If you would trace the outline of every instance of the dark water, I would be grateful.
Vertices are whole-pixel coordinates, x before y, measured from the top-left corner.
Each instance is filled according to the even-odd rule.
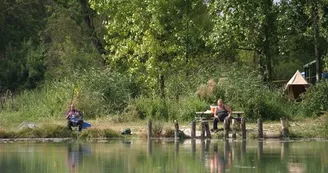
[[[111,140],[107,141],[87,142],[72,141],[60,142],[4,142],[0,143],[0,173],[63,173],[67,172],[86,173],[149,173],[162,173],[160,172],[175,173],[229,172],[240,173],[276,173],[280,172],[285,173],[300,173],[304,172],[317,173],[323,173],[328,172],[328,141],[270,141],[258,142],[257,140],[244,142],[240,141],[206,140],[203,141],[199,140],[194,141],[188,140],[177,143],[170,141],[157,140],[149,142],[140,140]]]

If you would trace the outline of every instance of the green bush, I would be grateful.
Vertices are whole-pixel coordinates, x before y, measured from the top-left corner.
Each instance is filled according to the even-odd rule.
[[[152,126],[152,133],[153,137],[160,137],[162,136],[163,128],[164,127],[163,123],[157,120],[158,121],[153,121]]]
[[[324,81],[321,81],[315,85],[311,86],[307,91],[302,97],[303,100],[301,104],[301,109],[300,113],[301,115],[309,117],[310,116],[317,115],[322,111],[327,111],[328,109],[328,82]]]
[[[234,110],[243,110],[247,118],[251,120],[255,120],[260,117],[264,119],[272,120],[276,120],[282,117],[288,116],[292,113],[292,109],[286,105],[292,104],[285,98],[281,89],[270,88],[264,83],[260,77],[259,73],[247,67],[233,65],[228,68],[222,68],[223,70],[218,77],[214,80],[219,81],[216,86],[216,88],[213,93],[215,98],[219,99],[220,98],[224,99],[224,102],[230,106]],[[217,104],[215,102],[210,104]]]
[[[195,95],[191,95],[189,96],[185,96],[179,100],[178,101],[174,100],[171,100],[168,104],[169,110],[168,108],[169,114],[169,120],[189,121],[193,120],[195,117],[195,112],[204,111],[205,111],[211,108],[210,107],[205,101],[200,99]]]
[[[99,129],[95,129],[91,128],[89,129],[83,130],[81,134],[77,137],[79,137],[79,139],[83,139],[98,138],[117,138],[122,137],[119,133],[114,131],[110,129],[105,129],[103,130]]]
[[[128,105],[130,96],[129,83],[128,79],[124,75],[112,72],[108,70],[95,70],[79,75],[74,73],[71,78],[64,78],[59,81],[48,82],[39,88],[34,90],[26,90],[18,94],[14,97],[8,96],[1,111],[7,121],[13,120],[17,122],[28,120],[34,120],[47,119],[52,117],[63,118],[66,110],[71,102],[75,104],[77,108],[84,113],[85,118],[94,118],[98,116],[106,115],[123,111],[126,106]]]
[[[158,96],[149,98],[149,97],[140,96],[140,97],[135,100],[136,107],[139,115],[139,118],[143,119],[148,118],[160,120],[168,120],[168,110],[167,103],[159,97]]]

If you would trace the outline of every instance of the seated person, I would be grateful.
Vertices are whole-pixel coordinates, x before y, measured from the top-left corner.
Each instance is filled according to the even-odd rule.
[[[81,112],[76,109],[75,108],[74,104],[71,104],[68,111],[66,113],[66,118],[68,121],[68,127],[71,131],[73,129],[70,127],[74,127],[78,126],[79,127],[79,131],[81,131],[83,126],[83,116],[82,112]]]
[[[227,117],[231,118],[231,113],[232,113],[231,109],[223,103],[222,99],[219,99],[217,102],[218,106],[216,106],[214,114],[213,127],[212,131],[217,131],[218,129],[217,125],[219,121],[223,122]]]

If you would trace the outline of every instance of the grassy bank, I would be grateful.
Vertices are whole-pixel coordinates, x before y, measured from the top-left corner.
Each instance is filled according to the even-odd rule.
[[[52,123],[48,121],[38,122],[28,122],[36,126],[31,128],[19,126],[15,123],[9,124],[0,127],[0,138],[76,138],[84,140],[95,138],[104,138],[108,139],[117,138],[146,138],[147,130],[146,132],[147,121],[143,120],[139,120],[134,122],[129,122],[117,123],[100,117],[99,119],[89,120],[87,121],[92,124],[91,128],[84,130],[80,133],[68,130],[65,125],[67,121],[59,120],[52,120]],[[328,138],[326,133],[327,129],[328,113],[318,118],[310,118],[299,120],[289,121],[289,136],[291,139],[304,138]],[[153,121],[153,137],[166,138],[174,137],[174,123],[172,122]],[[279,121],[263,121],[264,137],[267,138],[278,138],[281,131],[281,125]],[[247,138],[252,139],[257,138],[257,124],[253,122],[247,122],[246,126],[247,128]],[[180,131],[185,132],[190,129],[190,122],[179,122]],[[130,128],[133,134],[128,136],[121,135],[121,131],[126,128]],[[212,134],[212,138],[223,138],[223,131],[221,131]],[[181,134],[180,137],[184,138],[188,138],[187,132],[185,135]],[[200,123],[197,123],[197,130],[200,131]],[[221,128],[223,124],[219,124],[219,128]],[[237,139],[238,137],[238,132],[237,133]]]
[[[167,76],[165,86],[165,97],[159,93],[158,89],[146,82],[140,82],[141,76],[133,77],[109,70],[95,69],[84,73],[72,74],[71,78],[45,82],[36,89],[14,93],[7,91],[0,94],[0,126],[4,137],[71,137],[70,131],[65,131],[66,123],[63,119],[68,106],[72,101],[84,114],[84,118],[88,120],[93,124],[93,128],[82,133],[81,136],[85,138],[108,137],[120,137],[119,132],[125,128],[130,128],[141,136],[145,136],[146,119],[152,119],[159,122],[155,129],[157,136],[172,136],[172,128],[165,125],[177,120],[187,127],[189,122],[194,118],[196,111],[207,111],[211,105],[215,105],[219,97],[234,110],[241,110],[245,112],[244,116],[252,128],[258,118],[262,118],[265,122],[278,122],[281,117],[285,117],[295,123],[295,127],[290,130],[292,137],[323,137],[328,128],[328,121],[315,122],[319,117],[320,112],[328,110],[328,82],[322,82],[310,87],[306,94],[302,95],[303,102],[296,102],[290,100],[284,92],[283,88],[264,83],[258,73],[250,68],[231,64],[228,66],[220,66],[214,71],[196,71],[186,79],[182,78],[185,74],[171,74]],[[17,130],[17,126],[26,121],[38,124],[36,129]],[[297,124],[302,123],[304,119],[309,120],[304,122],[310,124],[299,126],[307,129],[298,128]],[[108,129],[115,130],[112,134]],[[47,124],[52,124],[48,128]],[[280,131],[279,127],[276,131]]]

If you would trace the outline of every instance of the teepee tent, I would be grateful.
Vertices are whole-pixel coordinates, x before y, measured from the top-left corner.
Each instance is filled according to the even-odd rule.
[[[310,85],[309,84],[304,78],[298,70],[297,70],[295,74],[293,76],[288,82],[285,89],[289,97],[296,100],[299,98],[299,95],[305,92],[306,92],[306,88]]]

